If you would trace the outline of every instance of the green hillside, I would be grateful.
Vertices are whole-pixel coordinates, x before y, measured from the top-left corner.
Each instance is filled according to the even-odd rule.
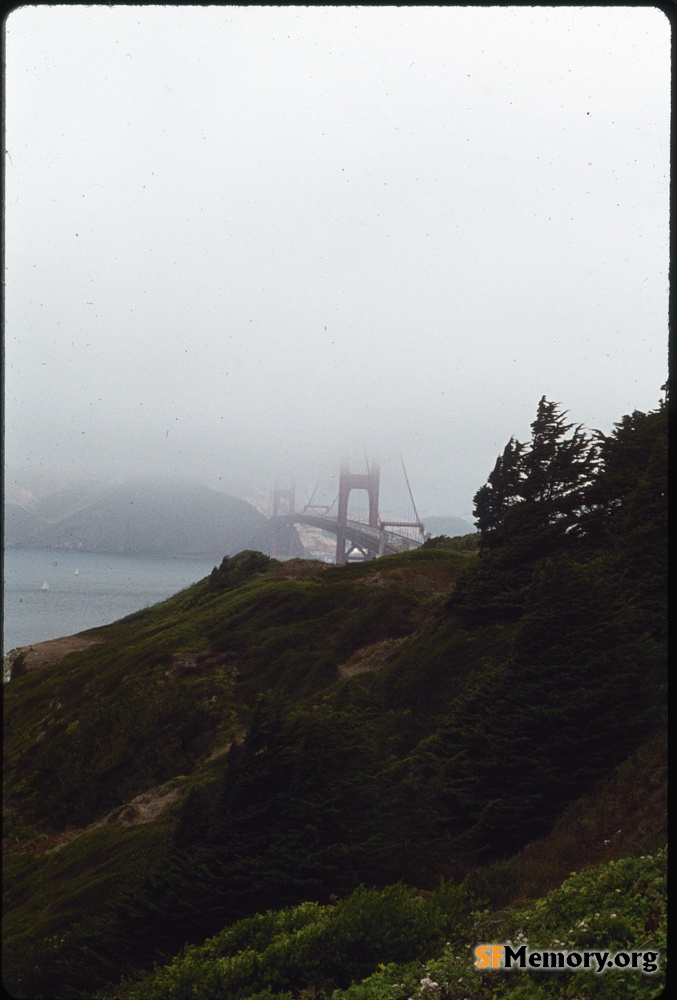
[[[86,635],[96,643],[43,670],[18,670],[5,691],[5,907],[3,976],[15,997],[233,997],[384,997],[577,996],[575,977],[526,978],[516,992],[472,967],[469,948],[485,940],[501,941],[528,925],[548,945],[580,921],[593,929],[579,945],[621,948],[660,948],[664,929],[664,894],[637,888],[662,878],[666,656],[666,407],[622,418],[609,437],[587,435],[544,398],[539,405],[530,443],[510,442],[475,500],[480,547],[437,537],[415,552],[337,568],[301,559],[282,564],[251,550],[223,560],[210,577],[163,603]],[[660,975],[612,972],[595,982],[628,984],[628,996],[655,996]],[[593,903],[596,881],[615,878],[616,909]],[[561,885],[573,870],[583,882]],[[189,945],[167,972],[160,970]],[[156,962],[158,972],[137,982]]]
[[[476,1000],[537,1000],[584,995],[591,1000],[617,1000],[622,997],[652,998],[664,990],[665,978],[660,956],[665,955],[666,887],[666,851],[597,865],[579,874],[574,872],[555,890],[531,904],[510,907],[498,912],[486,909],[465,890],[443,882],[434,892],[421,893],[398,884],[382,890],[361,888],[331,907],[308,903],[240,921],[200,946],[189,946],[169,965],[108,995],[124,1000],[210,1000],[217,997],[243,1000],[321,996],[339,1000],[394,1000],[472,997]],[[622,967],[605,970],[604,975],[567,970],[557,975],[518,970],[509,974],[475,968],[475,943],[489,939],[544,949],[587,950],[600,947],[606,959],[641,942],[641,958],[633,981]]]

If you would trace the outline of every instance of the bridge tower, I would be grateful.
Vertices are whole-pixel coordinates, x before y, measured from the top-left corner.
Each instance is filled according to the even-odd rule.
[[[378,530],[379,526],[379,515],[378,511],[380,468],[378,462],[373,462],[366,474],[351,473],[347,461],[344,460],[341,467],[339,485],[337,529],[336,564],[343,564],[347,562],[351,552],[358,548],[365,560],[375,556],[351,542],[351,547],[346,553],[346,529],[349,494],[354,489],[363,489],[367,491],[369,503],[369,526]]]
[[[279,515],[293,515],[295,511],[295,487],[293,483],[290,488],[280,488],[278,483],[276,482],[273,492],[272,528],[271,554],[272,558],[284,558],[282,551],[286,544],[286,558],[292,558],[293,531],[291,523],[283,524],[279,519]]]

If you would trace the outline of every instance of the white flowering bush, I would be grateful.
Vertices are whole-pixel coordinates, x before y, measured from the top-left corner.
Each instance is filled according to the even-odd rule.
[[[382,969],[361,984],[333,994],[331,1000],[625,1000],[651,1000],[660,996],[665,986],[664,965],[666,942],[666,850],[653,855],[619,860],[573,875],[546,897],[524,907],[495,912],[485,910],[475,914],[472,942],[448,943],[439,958],[405,968],[397,982]],[[486,942],[509,944],[514,948],[524,945],[529,949],[603,950],[608,951],[635,950],[660,952],[662,957],[660,972],[645,976],[640,970],[574,971],[478,971],[475,966],[474,945]]]
[[[510,944],[512,948],[551,950],[656,951],[664,958],[666,942],[666,850],[652,855],[618,860],[570,876],[557,890],[525,907],[468,912],[468,899],[460,889],[444,884],[437,893],[421,894],[400,885],[379,891],[363,889],[334,906],[305,905],[244,920],[200,947],[187,948],[171,965],[110,996],[139,1000],[304,1000],[653,1000],[664,988],[664,960],[658,973],[645,976],[640,969],[529,971],[476,969],[474,947],[483,943]],[[345,975],[348,962],[357,960],[376,971],[351,985],[336,989],[339,969],[345,982],[360,975]],[[387,961],[388,954],[401,956],[401,962]]]

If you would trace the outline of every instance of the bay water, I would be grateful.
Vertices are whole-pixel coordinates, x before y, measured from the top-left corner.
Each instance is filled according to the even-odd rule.
[[[138,556],[108,555],[57,550],[6,548],[4,554],[3,654],[15,648],[69,635],[114,621],[131,613],[164,600],[210,573],[215,563],[205,560],[178,558],[149,558]]]

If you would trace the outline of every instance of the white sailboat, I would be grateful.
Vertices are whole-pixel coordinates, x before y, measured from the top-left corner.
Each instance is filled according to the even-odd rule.
[[[47,582],[48,581],[44,581],[42,587],[40,588],[44,591],[45,591],[49,590],[49,586]]]
[[[79,570],[77,567],[74,572],[74,575],[79,575]]]

